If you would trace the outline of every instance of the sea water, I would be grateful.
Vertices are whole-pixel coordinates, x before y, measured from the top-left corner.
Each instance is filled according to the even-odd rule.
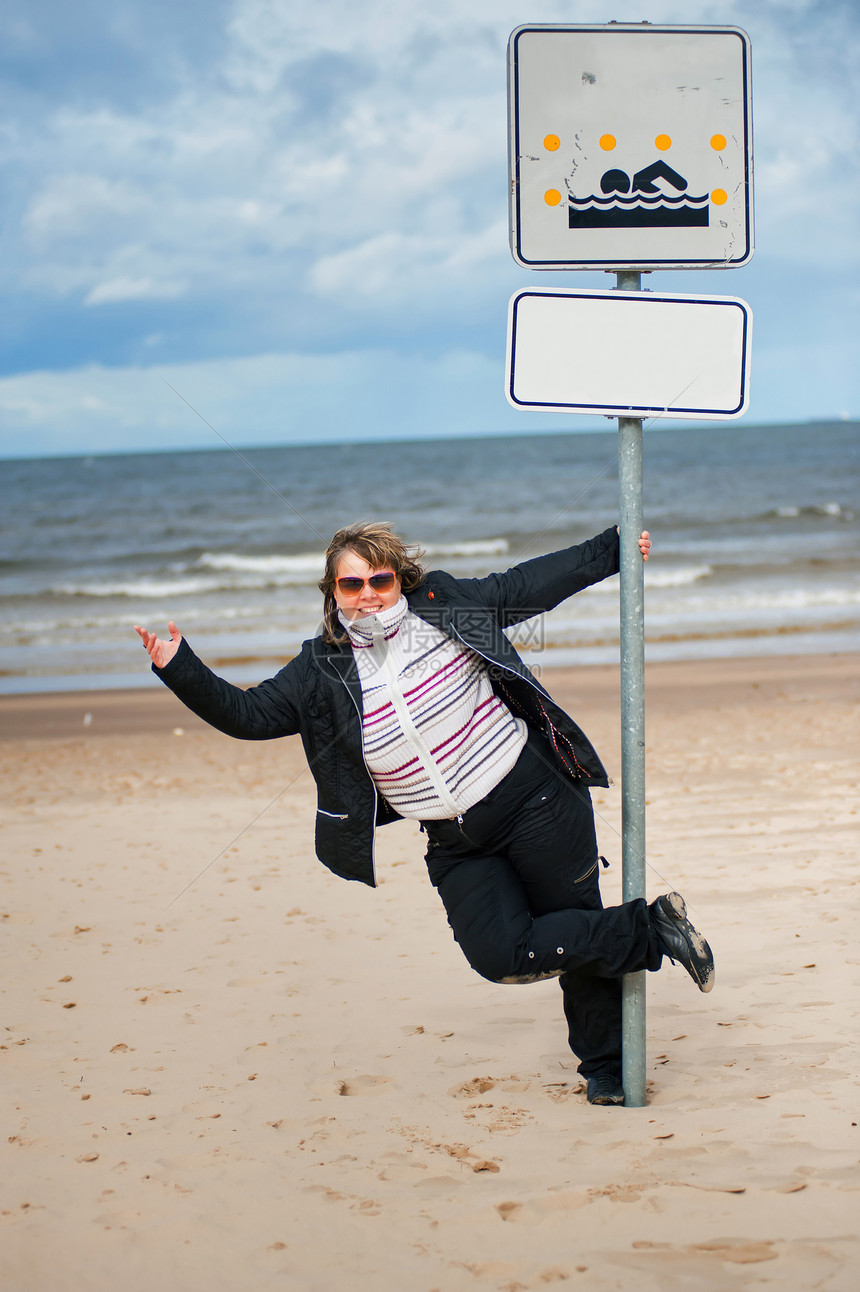
[[[153,681],[133,624],[166,633],[167,618],[173,618],[200,655],[226,677],[246,682],[272,674],[320,626],[322,555],[334,529],[360,519],[385,520],[426,552],[426,565],[474,578],[591,537],[617,520],[617,435],[604,432],[334,445],[23,460],[0,462],[0,692],[142,685]],[[646,660],[751,654],[824,652],[860,649],[860,424],[845,422],[752,428],[741,425],[645,431],[643,510],[655,547],[645,572]],[[512,631],[531,667],[612,662],[618,659],[618,580],[616,576]]]

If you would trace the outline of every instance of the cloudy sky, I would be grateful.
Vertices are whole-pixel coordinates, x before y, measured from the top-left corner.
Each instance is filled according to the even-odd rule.
[[[855,0],[645,0],[627,12],[604,0],[436,0],[431,6],[393,0],[4,0],[0,21],[1,308],[0,313],[0,456],[217,446],[219,441],[188,404],[234,445],[564,429],[562,418],[509,409],[503,392],[506,309],[511,293],[529,285],[609,288],[614,280],[598,273],[533,274],[515,265],[507,245],[506,45],[510,32],[522,23],[634,21],[735,24],[749,32],[753,53],[757,252],[749,266],[728,271],[654,274],[652,289],[742,296],[755,313],[751,424],[858,415],[858,95],[860,12]],[[567,418],[576,429],[608,423]]]

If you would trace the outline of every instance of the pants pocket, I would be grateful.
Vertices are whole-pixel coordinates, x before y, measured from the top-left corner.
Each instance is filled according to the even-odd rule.
[[[584,883],[593,877],[598,870],[599,860],[597,859],[592,863],[585,872],[574,880],[574,883],[578,885]]]

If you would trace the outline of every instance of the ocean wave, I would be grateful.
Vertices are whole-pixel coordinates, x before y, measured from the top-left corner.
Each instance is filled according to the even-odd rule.
[[[789,611],[804,611],[827,607],[860,607],[860,587],[828,585],[821,587],[808,586],[791,589],[740,591],[725,588],[712,598],[700,597],[685,600],[685,609],[697,613],[718,615],[742,612],[752,612],[753,616],[766,610]]]
[[[24,608],[14,615],[7,615],[0,623],[0,644],[11,642],[20,637],[48,640],[57,633],[129,632],[134,622],[129,610],[119,613],[104,613],[101,607],[80,608],[73,602],[64,606],[66,613],[57,616],[26,614]],[[238,624],[242,631],[260,632],[260,606],[219,606],[214,610],[192,603],[182,607],[182,627],[203,625],[208,631],[215,622],[220,628],[227,624]],[[316,621],[310,612],[293,617],[288,613],[266,618],[266,627],[276,631],[299,631],[303,633],[312,630]]]
[[[194,568],[241,573],[266,574],[274,577],[289,576],[284,582],[306,582],[314,585],[323,573],[325,557],[323,552],[312,552],[295,555],[276,555],[254,556],[232,553],[215,553],[205,552],[194,563]],[[420,545],[427,557],[466,558],[507,554],[510,545],[505,538],[491,538],[483,540],[464,540],[451,543],[430,543]]]
[[[706,564],[681,567],[674,569],[651,569],[646,567],[644,574],[644,585],[646,589],[660,589],[687,586],[708,578],[713,574],[713,566]]]
[[[810,506],[792,505],[779,506],[765,514],[765,518],[794,519],[806,516],[813,517],[819,517],[824,516],[848,520],[853,519],[854,513],[837,502],[833,501],[828,503]]]
[[[435,557],[466,557],[490,555],[503,555],[509,551],[510,546],[507,540],[502,538],[496,538],[485,540],[463,541],[451,544],[430,544],[422,545],[425,555]]]
[[[186,596],[222,590],[222,585],[216,578],[177,578],[167,579],[147,578],[120,582],[65,584],[54,585],[48,590],[53,595],[71,597],[157,599],[167,597]]]
[[[689,586],[713,575],[714,571],[711,565],[703,563],[689,566],[679,566],[673,569],[654,569],[646,567],[644,574],[644,585],[646,589],[666,589]],[[589,595],[605,593],[618,594],[621,576],[615,575],[587,589]]]
[[[206,569],[254,573],[301,575],[313,576],[312,581],[318,580],[322,572],[325,558],[323,553],[316,552],[292,556],[278,555],[256,556],[239,555],[232,553],[203,553],[195,563],[195,567]]]
[[[147,600],[234,592],[245,593],[286,588],[315,588],[321,569],[321,563],[315,563],[313,571],[300,569],[235,569],[225,566],[221,575],[193,574],[194,567],[183,566],[166,576],[121,580],[112,580],[57,584],[47,589],[50,594],[63,597],[124,598]]]
[[[241,557],[226,554],[200,557],[194,566],[180,566],[169,575],[140,578],[93,580],[55,584],[48,589],[49,595],[72,598],[160,600],[231,592],[246,593],[285,588],[315,588],[322,568],[321,559],[308,556],[286,557]],[[703,564],[660,570],[645,570],[645,588],[668,588],[684,586],[706,578],[713,573],[711,566]],[[481,555],[501,554],[509,548],[505,539],[427,548],[427,555],[470,558]],[[617,576],[595,586],[591,591],[617,593],[618,581]],[[212,569],[212,574],[193,572],[198,567]]]
[[[647,626],[645,633],[645,648],[662,643],[694,643],[709,644],[715,654],[720,654],[719,645],[736,641],[764,642],[786,638],[814,638],[822,640],[822,649],[843,650],[856,650],[856,622],[851,619],[834,619],[799,622],[700,626],[696,622]],[[619,635],[618,630],[608,624],[569,637],[557,634],[538,637],[515,643],[517,651],[530,664],[537,658],[550,662],[549,656],[556,652],[576,652],[597,648],[618,647]]]
[[[310,552],[293,555],[276,554],[260,556],[231,553],[217,553],[205,552],[194,563],[196,568],[258,573],[269,573],[310,574],[317,580],[322,573],[325,557],[323,552]],[[505,538],[491,538],[480,540],[464,540],[451,543],[430,543],[421,545],[426,555],[439,556],[460,556],[465,557],[508,553],[509,543]]]

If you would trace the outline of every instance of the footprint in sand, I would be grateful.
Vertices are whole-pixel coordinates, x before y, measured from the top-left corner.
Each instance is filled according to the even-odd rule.
[[[657,1251],[682,1255],[697,1255],[711,1256],[716,1260],[738,1264],[753,1264],[772,1260],[777,1258],[779,1254],[771,1240],[744,1240],[719,1239],[709,1242],[693,1244],[681,1247],[669,1243],[644,1240],[634,1240],[631,1247],[636,1250]]]
[[[497,1081],[488,1077],[477,1077],[449,1089],[448,1094],[455,1098],[472,1098],[476,1095],[485,1093],[495,1087]]]
[[[336,1093],[342,1096],[374,1096],[384,1093],[386,1087],[392,1083],[392,1079],[385,1076],[359,1075],[347,1080],[341,1080],[337,1082]]]
[[[587,1191],[552,1193],[523,1201],[515,1200],[504,1201],[494,1205],[499,1216],[503,1221],[524,1224],[534,1224],[539,1223],[551,1215],[577,1210],[587,1205],[591,1200]]]

